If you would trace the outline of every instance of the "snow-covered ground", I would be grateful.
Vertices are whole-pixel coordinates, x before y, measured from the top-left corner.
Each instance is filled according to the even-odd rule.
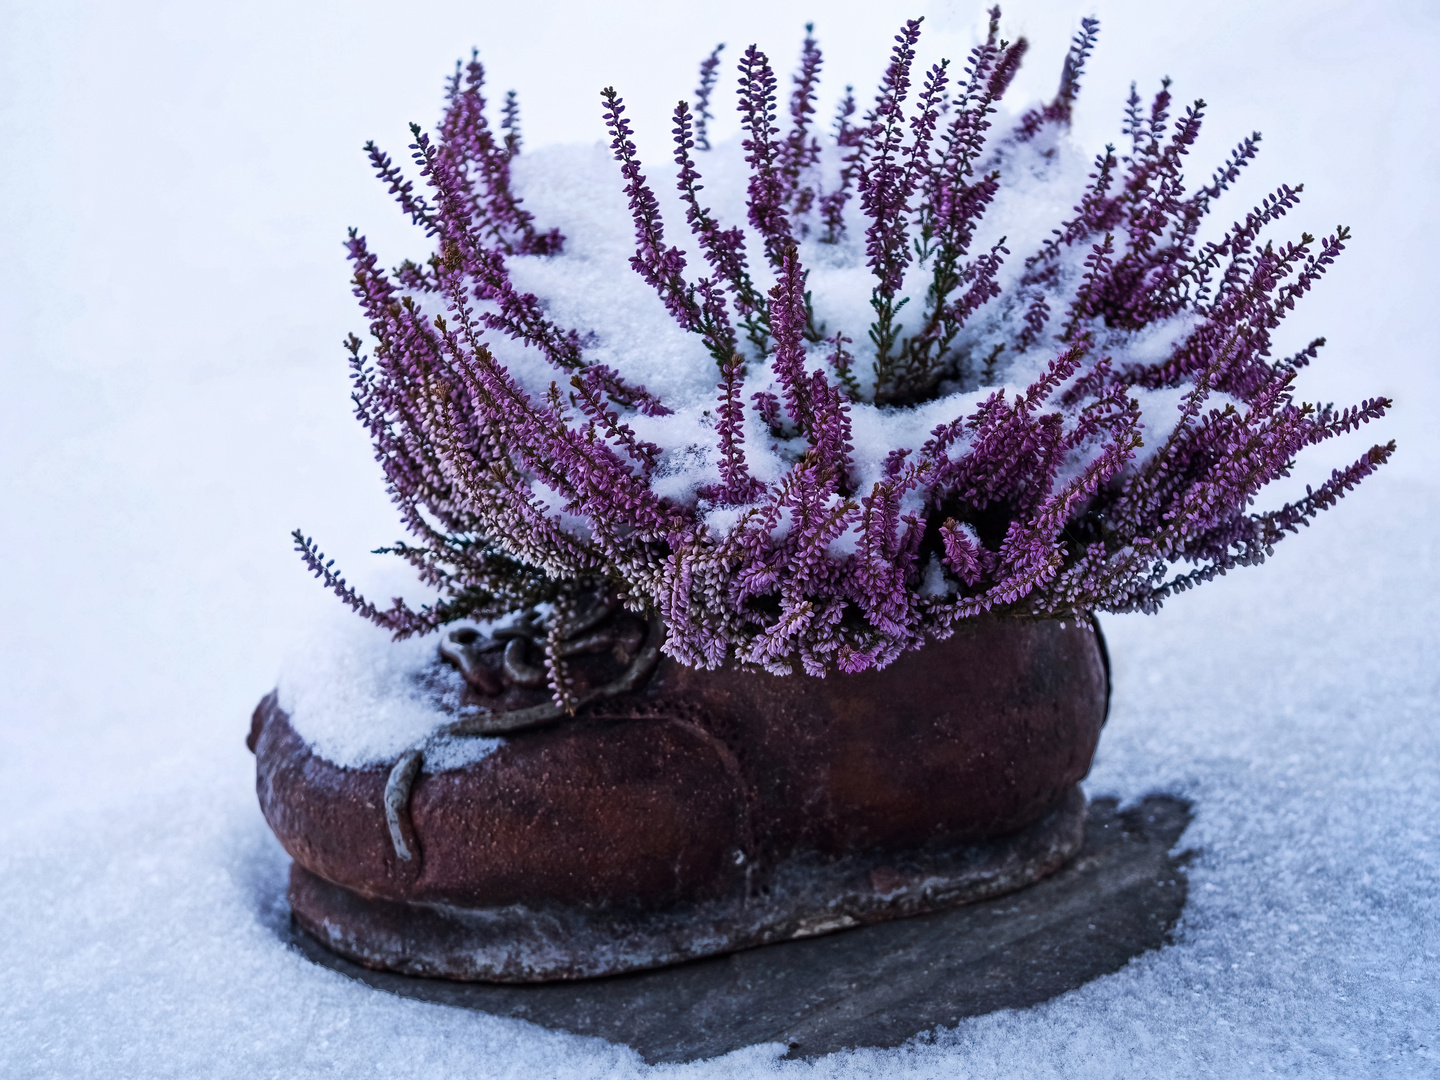
[[[259,818],[243,737],[252,705],[274,682],[295,639],[334,605],[300,569],[287,533],[302,524],[360,581],[385,596],[392,570],[364,553],[397,533],[364,439],[350,418],[340,337],[355,328],[339,246],[345,225],[361,225],[391,258],[415,246],[356,149],[368,136],[402,152],[406,121],[436,116],[439,79],[460,52],[477,43],[499,89],[519,89],[530,146],[599,137],[598,87],[616,83],[659,161],[667,111],[715,40],[792,56],[805,19],[817,19],[831,95],[846,82],[872,86],[899,20],[926,9],[930,54],[962,55],[979,20],[978,5],[756,1],[664,9],[642,3],[118,5],[72,0],[9,0],[0,8],[3,282],[0,286],[0,516],[6,548],[0,608],[0,1071],[8,1076],[630,1076],[650,1072],[629,1049],[381,994],[314,966],[283,945],[285,858]],[[1306,201],[1282,234],[1352,224],[1356,241],[1292,321],[1296,338],[1325,333],[1331,343],[1301,383],[1307,397],[1345,402],[1380,392],[1397,399],[1393,417],[1364,435],[1400,441],[1397,461],[1280,550],[1272,562],[1174,600],[1160,616],[1105,619],[1116,667],[1115,704],[1088,790],[1132,800],[1159,790],[1193,800],[1191,899],[1175,945],[1037,1009],[973,1019],[906,1048],[778,1064],[773,1045],[666,1071],[687,1076],[1435,1076],[1440,1069],[1440,636],[1431,622],[1440,605],[1440,442],[1434,305],[1440,133],[1434,119],[1440,22],[1432,3],[1132,3],[1015,2],[1006,23],[1034,45],[1014,99],[1047,95],[1077,16],[1097,11],[1103,36],[1086,81],[1075,137],[1093,148],[1112,138],[1130,78],[1146,89],[1168,72],[1181,99],[1204,95],[1211,107],[1195,173],[1254,127],[1266,134],[1261,160],[1222,211],[1235,214],[1282,180],[1306,182]],[[1302,482],[1363,449],[1354,440],[1300,464]]]

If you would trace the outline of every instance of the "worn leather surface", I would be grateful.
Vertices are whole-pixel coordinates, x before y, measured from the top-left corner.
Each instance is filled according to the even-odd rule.
[[[951,639],[905,655],[883,671],[815,678],[687,669],[665,658],[645,688],[543,730],[514,734],[495,753],[462,769],[419,776],[409,803],[422,857],[407,864],[395,856],[381,807],[387,767],[344,769],[311,754],[271,695],[257,708],[252,735],[261,808],[284,847],[308,871],[366,897],[483,907],[521,902],[654,907],[722,895],[798,852],[834,858],[859,851],[898,851],[960,843],[1011,833],[1044,816],[1088,770],[1105,716],[1108,682],[1102,643],[1090,620],[985,619],[962,625]]]

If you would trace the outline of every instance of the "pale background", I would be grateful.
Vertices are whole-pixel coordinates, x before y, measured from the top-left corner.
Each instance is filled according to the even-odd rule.
[[[308,965],[280,944],[284,861],[257,814],[243,732],[296,630],[332,603],[302,572],[287,535],[298,524],[319,535],[357,580],[382,580],[363,552],[397,534],[367,447],[350,414],[341,337],[358,329],[339,242],[357,224],[391,257],[415,246],[358,151],[371,136],[402,157],[410,119],[434,122],[442,77],[476,44],[495,90],[519,90],[527,146],[600,138],[599,87],[614,82],[657,158],[675,97],[690,95],[698,60],[722,39],[731,58],[751,40],[787,64],[811,18],[826,53],[825,110],[847,81],[869,94],[902,18],[927,15],[923,56],[962,58],[982,20],[980,5],[755,1],[693,6],[625,3],[185,4],[6,0],[0,7],[0,367],[0,541],[0,1072],[7,1076],[357,1076],[630,1075],[647,1071],[629,1051],[513,1023],[388,998]],[[1436,599],[1436,272],[1440,18],[1433,3],[1029,3],[1010,5],[1003,26],[1033,43],[1012,101],[1051,95],[1067,38],[1083,13],[1103,19],[1074,132],[1091,149],[1118,137],[1119,109],[1132,77],[1145,92],[1168,73],[1182,102],[1201,95],[1211,104],[1195,177],[1254,127],[1265,133],[1261,159],[1219,213],[1238,214],[1281,181],[1306,183],[1306,202],[1276,235],[1354,227],[1351,249],[1293,319],[1293,336],[1331,341],[1301,385],[1307,397],[1344,402],[1379,393],[1397,399],[1393,417],[1364,435],[1402,443],[1395,464],[1279,553],[1273,563],[1177,600],[1158,618],[1106,620],[1116,658],[1116,707],[1089,790],[1133,799],[1158,789],[1195,800],[1193,899],[1175,946],[1039,1009],[978,1019],[907,1050],[774,1067],[806,1075],[1433,1075],[1440,1070],[1440,825]],[[771,1069],[774,1046],[674,1071],[687,1076],[751,1075]],[[1364,449],[1358,438],[1301,466],[1310,478]]]

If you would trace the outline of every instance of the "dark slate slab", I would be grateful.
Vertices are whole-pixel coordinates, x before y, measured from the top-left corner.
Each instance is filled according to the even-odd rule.
[[[947,911],[620,977],[544,985],[500,985],[421,979],[364,969],[329,952],[298,929],[292,931],[294,945],[314,961],[389,993],[510,1017],[632,1046],[649,1063],[692,1061],[762,1042],[787,1042],[791,1056],[812,1057],[851,1047],[895,1047],[921,1032],[996,1010],[1033,1006],[1123,967],[1132,957],[1165,944],[1185,905],[1188,852],[1171,855],[1192,815],[1188,802],[1154,795],[1121,813],[1112,798],[1092,802],[1084,847],[1073,863],[1052,877],[1015,894]]]

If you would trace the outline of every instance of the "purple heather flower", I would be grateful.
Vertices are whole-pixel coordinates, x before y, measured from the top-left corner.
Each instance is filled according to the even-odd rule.
[[[479,60],[456,68],[437,137],[413,127],[414,180],[373,143],[365,146],[376,175],[436,247],[430,259],[386,271],[356,232],[347,241],[353,286],[375,347],[348,338],[356,416],[366,428],[409,541],[391,546],[439,596],[432,605],[379,607],[359,594],[301,531],[294,536],[305,565],[362,615],[404,637],[460,619],[491,619],[546,603],[555,605],[547,662],[557,703],[575,701],[557,646],[581,596],[602,589],[665,621],[668,652],[690,665],[741,664],[813,675],[878,667],[985,612],[1037,615],[1155,609],[1168,597],[1237,566],[1254,564],[1389,459],[1394,444],[1377,445],[1294,502],[1263,512],[1250,509],[1266,483],[1289,475],[1299,451],[1381,418],[1390,403],[1379,397],[1342,410],[1296,401],[1295,380],[1325,341],[1273,359],[1274,331],[1342,251],[1350,232],[1278,242],[1262,235],[1299,203],[1301,188],[1280,187],[1216,240],[1200,241],[1201,225],[1258,150],[1259,135],[1244,138],[1205,184],[1189,188],[1182,168],[1203,123],[1203,102],[1178,110],[1166,80],[1147,108],[1133,88],[1124,109],[1121,147],[1098,154],[1078,203],[1009,275],[1007,239],[974,242],[1017,160],[1035,163],[1060,150],[1099,23],[1082,19],[1054,99],[998,133],[992,120],[1028,46],[999,39],[1000,11],[956,78],[944,61],[927,67],[911,100],[921,22],[902,26],[872,109],[861,118],[848,87],[832,137],[822,141],[813,128],[821,54],[808,29],[780,135],[777,77],[752,45],[738,64],[747,192],[745,222],[725,222],[705,203],[694,151],[704,151],[720,48],[703,61],[695,105],[678,105],[672,131],[679,197],[704,275],[691,278],[683,248],[667,243],[660,203],[645,177],[621,97],[607,88],[603,113],[636,241],[630,264],[674,323],[700,340],[719,372],[718,399],[700,420],[596,361],[591,330],[554,317],[563,307],[515,286],[518,260],[563,257],[563,236],[540,228],[511,185],[511,164],[521,150],[517,102],[507,95],[496,130],[488,125]],[[845,249],[848,223],[872,276],[869,310],[853,312],[811,290]],[[554,379],[522,379],[496,356],[501,339],[532,350]],[[675,446],[699,463],[689,485],[675,483]],[[918,407],[941,410],[926,439],[911,423]],[[771,438],[746,442],[749,403]],[[864,430],[904,432],[885,446]],[[758,247],[767,263],[757,275],[747,260]]]
[[[714,114],[709,111],[711,95],[719,77],[719,54],[725,46],[721,42],[700,65],[700,79],[695,96],[695,146],[702,151],[709,151],[711,147],[708,137],[707,129],[708,121],[714,119]]]
[[[811,132],[811,118],[815,112],[814,104],[822,55],[813,35],[813,24],[807,24],[799,68],[793,79],[793,88],[789,104],[790,128],[780,148],[779,167],[786,189],[786,206],[791,219],[796,222],[801,238],[809,230],[803,220],[819,193],[816,188],[803,181],[806,174],[821,159],[821,146]]]
[[[764,53],[751,44],[740,62],[740,112],[747,137],[743,144],[751,171],[749,186],[749,222],[763,238],[768,261],[779,272],[784,251],[794,246],[789,217],[785,209],[789,186],[784,169],[783,146],[775,137],[779,131],[776,121],[776,78]]]
[[[845,232],[844,209],[853,191],[853,186],[864,158],[864,131],[850,122],[857,108],[852,87],[847,86],[845,96],[840,105],[835,123],[835,144],[846,151],[840,171],[838,187],[833,191],[821,195],[819,200],[820,216],[826,228],[823,242],[836,244]]]

